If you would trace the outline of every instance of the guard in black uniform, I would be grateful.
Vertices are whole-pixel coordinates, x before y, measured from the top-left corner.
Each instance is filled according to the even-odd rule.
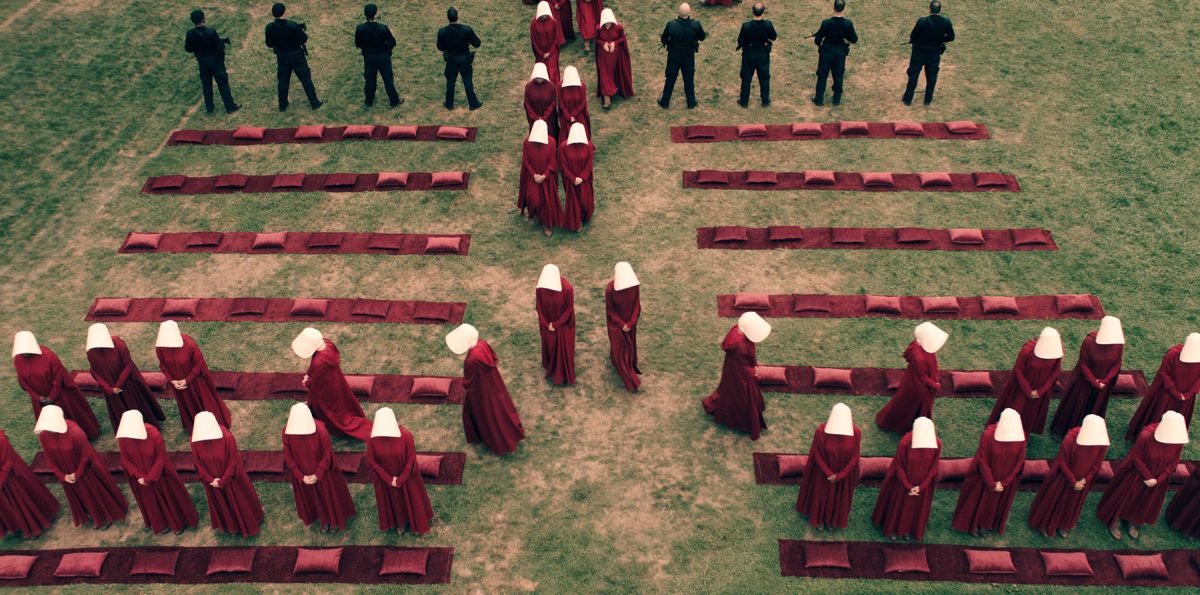
[[[395,89],[391,57],[393,49],[396,45],[396,40],[387,26],[376,22],[378,8],[376,4],[365,4],[364,11],[366,22],[358,25],[355,32],[355,44],[362,52],[364,66],[365,94],[365,105],[369,107],[373,106],[376,92],[376,76],[382,77],[385,90],[389,98],[391,107],[395,107],[404,102]]]
[[[445,64],[444,74],[446,79],[445,108],[453,111],[456,79],[461,75],[470,110],[475,110],[484,105],[477,98],[473,88],[473,65],[474,55],[471,51],[471,47],[477,48],[481,47],[481,41],[472,28],[458,22],[459,17],[458,12],[453,6],[447,10],[448,25],[438,29],[436,48],[443,53]]]
[[[902,100],[906,105],[911,105],[920,73],[924,69],[926,81],[924,104],[928,105],[932,102],[940,65],[940,59],[946,48],[945,43],[953,41],[955,37],[951,21],[940,15],[941,7],[940,1],[934,0],[930,3],[930,15],[918,19],[910,35],[910,42],[912,46],[910,61],[907,72],[908,81]]]
[[[772,43],[778,38],[772,22],[763,18],[766,8],[760,1],[752,7],[753,20],[743,23],[738,38],[737,48],[742,51],[741,86],[738,104],[744,108],[748,107],[751,81],[756,72],[759,80],[762,105],[766,107],[770,105],[770,63]]]
[[[663,93],[657,104],[664,109],[668,108],[673,89],[680,71],[682,71],[688,110],[697,106],[694,89],[695,55],[699,50],[699,43],[706,39],[706,35],[700,23],[691,17],[691,8],[689,4],[684,3],[679,5],[677,18],[667,24],[661,36],[661,42],[668,50]]]
[[[814,41],[820,50],[815,93],[812,102],[818,106],[824,105],[824,95],[827,77],[831,74],[833,78],[832,93],[832,101],[835,106],[840,104],[842,92],[846,58],[850,52],[850,44],[858,42],[858,38],[852,22],[844,17],[845,0],[834,0],[834,16],[824,20],[819,29],[814,35]]]
[[[197,60],[205,106],[208,113],[214,113],[214,100],[212,86],[215,79],[226,113],[232,113],[241,108],[232,97],[224,61],[225,53],[225,45],[230,43],[228,38],[221,38],[215,30],[205,25],[205,16],[202,10],[193,10],[190,17],[195,26],[185,34],[185,50],[195,56]]]
[[[307,62],[307,50],[305,46],[308,39],[304,25],[282,18],[286,7],[281,3],[275,3],[272,8],[272,14],[276,19],[267,25],[265,31],[265,45],[273,50],[277,57],[278,100],[280,112],[288,108],[288,91],[291,75],[294,72],[301,83],[312,109],[317,109],[323,104],[317,97],[311,77],[311,72]]]

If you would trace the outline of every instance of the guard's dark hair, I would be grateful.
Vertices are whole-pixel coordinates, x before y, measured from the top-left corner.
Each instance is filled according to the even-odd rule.
[[[277,2],[272,7],[272,15],[277,18],[282,17],[285,12],[286,8],[284,4]]]
[[[203,11],[199,9],[194,9],[190,15],[190,19],[194,24],[199,25],[205,21],[205,15]]]
[[[845,0],[834,0],[834,10],[837,12],[842,12],[845,8]]]
[[[378,12],[378,8],[376,4],[373,3],[369,3],[364,6],[364,14],[367,19],[374,19]]]
[[[930,10],[931,14],[939,14],[941,10],[942,6],[940,1],[936,0],[932,0],[930,3]]]
[[[457,22],[459,17],[458,10],[454,7],[449,7],[447,10],[447,17],[449,22]]]
[[[760,2],[755,4],[752,8],[752,12],[754,16],[762,16],[765,12],[766,8],[763,3]]]

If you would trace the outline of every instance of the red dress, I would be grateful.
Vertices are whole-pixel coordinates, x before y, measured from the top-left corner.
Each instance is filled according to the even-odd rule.
[[[132,359],[127,345],[120,337],[112,336],[113,348],[95,348],[85,351],[92,375],[103,391],[113,429],[117,428],[125,411],[136,410],[142,414],[144,420],[155,425],[165,419],[163,412],[141,373]],[[122,390],[119,394],[113,392],[114,387]]]
[[[1031,434],[1041,434],[1044,430],[1053,388],[1061,373],[1061,359],[1042,359],[1033,355],[1037,340],[1030,340],[1021,349],[1018,355],[1009,381],[999,394],[987,423],[992,424],[997,422],[1002,411],[1007,408],[1012,408],[1020,414],[1023,428],[1026,438]],[[1033,390],[1037,390],[1038,398],[1031,398],[1029,393]]]
[[[579,86],[573,86],[559,87],[559,132],[558,137],[560,148],[567,140],[571,126],[575,123],[583,123],[589,143],[594,142],[587,100],[586,86],[581,82]]]
[[[549,81],[538,81],[530,79],[526,84],[524,91],[524,109],[527,117],[527,121],[530,126],[539,119],[545,121],[548,127],[549,136],[556,137],[559,123],[557,102],[558,98],[555,85]]]
[[[796,505],[797,511],[808,517],[809,524],[814,527],[846,528],[848,522],[854,492],[859,480],[859,470],[861,431],[855,426],[853,436],[826,434],[824,422],[816,428]],[[828,480],[831,475],[836,476],[836,482]]]
[[[524,430],[511,397],[498,370],[498,358],[490,346],[480,339],[477,344],[469,350],[464,361],[464,386],[465,396],[462,411],[463,426],[467,442],[472,444],[482,442],[497,455],[504,455],[514,451],[519,441],[524,438]]]
[[[1012,504],[1016,494],[1020,475],[1023,468],[1027,443],[1023,441],[1015,442],[998,442],[994,440],[996,424],[988,425],[980,439],[979,445],[959,494],[953,518],[952,528],[969,534],[981,530],[991,530],[1003,534]],[[1005,489],[1001,492],[996,492],[993,485],[999,481]]]
[[[566,279],[560,277],[562,290],[557,292],[541,288],[536,289],[536,308],[538,316],[541,339],[541,362],[545,372],[545,378],[558,385],[571,385],[575,383],[575,332],[574,295],[573,288]],[[552,324],[555,330],[551,332],[548,326]]]
[[[901,440],[880,488],[872,518],[873,524],[889,537],[911,536],[918,541],[922,540],[929,520],[937,481],[938,469],[942,447],[940,439],[937,440],[937,448],[912,449],[912,434],[910,430]],[[919,493],[915,496],[909,495],[912,487],[919,487]]]
[[[1078,362],[1066,386],[1063,397],[1057,409],[1051,424],[1051,431],[1058,436],[1064,435],[1072,428],[1079,427],[1086,416],[1091,413],[1105,418],[1110,394],[1121,368],[1123,357],[1124,344],[1101,345],[1095,342],[1097,333],[1093,331],[1088,334],[1081,345]],[[1096,386],[1103,383],[1103,389]]]
[[[562,222],[562,228],[572,231],[579,231],[583,225],[591,220],[595,210],[595,203],[593,187],[593,170],[594,148],[590,143],[577,143],[575,144],[560,144],[559,164],[564,190],[565,207]],[[579,185],[574,184],[577,177],[583,180]]]
[[[1176,444],[1162,444],[1153,438],[1158,424],[1154,423],[1143,428],[1136,441],[1116,471],[1097,507],[1097,516],[1107,526],[1111,526],[1121,520],[1140,526],[1156,524],[1168,490],[1168,479],[1178,466],[1184,445]],[[1158,483],[1153,487],[1147,487],[1144,481],[1154,477]]]
[[[401,437],[372,437],[367,442],[367,461],[372,472],[371,476],[376,498],[380,531],[388,531],[394,529],[401,533],[407,525],[413,533],[420,534],[428,533],[434,513],[421,475],[417,466],[413,434],[401,426]],[[395,479],[395,487],[391,484]]]
[[[1028,523],[1031,528],[1052,536],[1058,531],[1069,531],[1075,528],[1088,494],[1092,487],[1096,476],[1104,462],[1108,447],[1103,445],[1079,446],[1076,441],[1081,428],[1075,427],[1068,431],[1051,466],[1050,472],[1044,480],[1032,503]],[[1081,479],[1085,480],[1085,487],[1079,491],[1074,490],[1074,484]]]
[[[39,417],[43,404],[54,404],[63,409],[64,417],[78,424],[89,440],[95,440],[101,432],[99,422],[70,374],[53,351],[45,346],[40,346],[42,355],[16,355],[13,359],[18,382],[31,398],[35,421]]]
[[[366,418],[361,406],[352,391],[340,367],[340,353],[334,344],[328,339],[323,339],[326,348],[314,352],[307,371],[308,405],[315,418],[325,422],[337,433],[365,441],[370,435],[372,423]]]
[[[231,417],[228,409],[218,394],[201,350],[191,337],[182,333],[183,346],[179,348],[170,348],[156,347],[156,352],[162,373],[168,378],[168,386],[174,394],[184,429],[191,429],[195,415],[202,411],[213,413],[219,423],[227,428],[231,426]],[[169,383],[172,380],[185,380],[188,388],[181,390],[177,389]]]
[[[600,14],[604,8],[603,4],[603,0],[577,0],[575,14],[580,37],[586,41],[593,39],[600,20]]]
[[[530,29],[531,46],[535,62],[544,63],[549,71],[550,81],[556,87],[560,78],[559,63],[559,47],[565,43],[565,37],[558,21],[553,18],[541,20],[535,18],[531,21]]]
[[[125,518],[128,508],[127,501],[96,452],[89,443],[84,433],[74,421],[66,420],[67,430],[63,434],[43,430],[38,435],[48,466],[60,481],[67,498],[75,527],[81,526],[90,519],[96,529]],[[75,474],[76,483],[68,483],[64,477],[69,474]]]
[[[903,435],[911,431],[913,423],[918,417],[931,417],[936,393],[940,387],[937,354],[926,352],[914,339],[905,350],[904,357],[909,363],[894,395],[876,415],[875,422],[879,428]]]
[[[298,516],[306,526],[318,521],[323,529],[330,528],[345,529],[347,520],[356,516],[356,511],[346,480],[340,469],[334,466],[330,435],[321,421],[315,421],[315,433],[306,435],[291,435],[284,433],[282,437],[283,451],[287,466],[291,473],[291,482]],[[304,484],[303,477],[314,474],[318,481],[312,485]]]
[[[704,409],[716,422],[733,429],[749,433],[752,440],[757,440],[767,427],[764,416],[765,402],[756,379],[756,346],[740,330],[736,323],[727,334],[721,346],[725,356],[722,372],[717,389],[702,401]]]
[[[1179,489],[1168,505],[1166,511],[1166,519],[1171,527],[1187,536],[1195,538],[1200,537],[1200,468],[1193,465],[1188,481]]]
[[[248,537],[258,535],[264,516],[262,505],[244,467],[234,436],[222,427],[222,438],[190,443],[197,474],[203,482],[209,509],[211,528]],[[211,486],[214,478],[220,479],[218,489]]]
[[[570,0],[549,0],[550,5],[553,18],[557,20],[560,25],[563,38],[565,42],[573,41],[576,37],[574,29],[574,18]]]
[[[599,97],[611,97],[617,95],[626,98],[634,97],[632,71],[627,39],[623,26],[618,23],[607,27],[598,27],[596,33],[596,50],[595,55],[598,83],[596,89]],[[606,43],[614,43],[615,47],[610,53],[601,46]]]
[[[60,504],[42,481],[37,478],[24,460],[14,449],[3,430],[0,430],[0,538],[19,533],[22,538],[37,537],[47,531],[60,510]]]
[[[1166,352],[1148,392],[1132,417],[1126,436],[1126,441],[1132,441],[1146,425],[1159,423],[1164,412],[1169,410],[1178,412],[1184,416],[1189,427],[1195,405],[1196,395],[1200,390],[1200,363],[1186,363],[1180,361],[1179,356],[1182,350],[1182,345],[1175,345]]]
[[[627,390],[635,393],[640,385],[637,349],[637,325],[640,314],[640,285],[631,287],[618,291],[614,290],[614,285],[611,280],[607,285],[605,291],[606,312],[611,361]],[[624,332],[623,327],[628,327],[630,331]]]
[[[546,143],[535,143],[526,139],[523,144],[522,163],[518,201],[518,209],[524,213],[527,209],[529,218],[537,218],[545,229],[552,229],[561,225],[563,215],[558,196],[557,163],[557,144],[553,136],[549,136]],[[534,178],[535,173],[546,177],[540,184]]]
[[[147,439],[117,438],[122,466],[128,479],[130,489],[141,512],[145,526],[151,529],[156,534],[170,530],[176,532],[197,526],[199,521],[198,514],[190,495],[167,455],[163,439],[157,428],[150,424],[145,424]],[[147,485],[140,485],[138,479],[144,479]]]

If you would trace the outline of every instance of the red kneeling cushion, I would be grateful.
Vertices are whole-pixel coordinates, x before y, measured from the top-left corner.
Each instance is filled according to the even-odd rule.
[[[274,178],[272,184],[272,189],[281,189],[302,188],[306,174],[300,173],[291,173],[289,174],[277,174]]]
[[[415,454],[418,469],[421,475],[425,477],[436,478],[440,476],[443,457],[442,455],[431,455]]]
[[[461,237],[439,237],[435,236],[427,238],[424,250],[427,253],[456,253],[460,251]]]
[[[703,139],[708,139],[715,138],[716,134],[715,126],[687,126],[685,129],[685,136],[688,140]]]
[[[392,250],[396,251],[401,250],[404,246],[405,240],[405,236],[401,234],[379,233],[371,233],[368,243],[368,248],[374,250]]]
[[[409,177],[409,173],[405,172],[381,172],[377,175],[376,188],[394,187],[398,187],[402,188],[407,186]]]
[[[714,228],[713,242],[744,242],[748,241],[748,233],[745,227],[725,226]]]
[[[728,176],[726,172],[715,170],[699,170],[697,173],[697,183],[704,184],[710,184],[723,185],[728,184]]]
[[[839,127],[841,135],[854,134],[869,134],[869,127],[867,122],[863,121],[842,121]]]
[[[340,559],[344,548],[323,548],[319,549],[297,548],[297,557],[292,574],[309,573],[326,573],[335,575],[339,573]]]
[[[781,454],[777,456],[777,462],[779,469],[779,478],[784,478],[799,477],[803,475],[806,469],[808,459],[808,455]]]
[[[311,249],[314,248],[336,248],[342,245],[344,238],[344,234],[339,232],[317,232],[310,234],[306,242],[306,247]]]
[[[861,228],[831,228],[831,239],[833,244],[866,244],[865,231]]]
[[[861,176],[865,187],[894,187],[894,179],[892,174],[888,172],[863,172]]]
[[[907,136],[924,136],[924,129],[922,125],[914,121],[896,121],[893,124],[895,134]]]
[[[175,576],[177,562],[180,552],[179,550],[168,551],[146,550],[135,551],[133,564],[128,574],[133,575],[152,575]]]
[[[413,139],[417,138],[418,132],[418,126],[388,126],[386,138],[391,139]]]
[[[385,550],[384,557],[380,572],[380,576],[396,574],[409,574],[425,576],[428,561],[429,549],[405,549],[391,549]]]
[[[1027,245],[1043,245],[1048,244],[1050,240],[1046,232],[1041,229],[1012,229],[1011,233],[1014,245],[1018,246]]]
[[[250,548],[218,548],[213,550],[206,573],[207,576],[220,573],[251,572],[253,567],[258,548],[252,547]]]
[[[978,126],[973,121],[951,121],[946,123],[946,127],[951,133],[958,134],[972,134],[978,131]]]
[[[266,310],[269,304],[268,298],[238,298],[233,301],[230,310],[230,316],[249,315],[262,315]]]
[[[852,379],[851,370],[847,369],[813,367],[814,381],[814,386],[821,388],[853,389],[853,384]]]
[[[739,138],[758,137],[765,137],[768,133],[765,124],[746,124],[737,126],[737,135]]]
[[[260,141],[264,139],[266,129],[264,127],[244,126],[238,126],[233,133],[233,138],[239,140],[245,140]]]
[[[951,242],[957,244],[971,245],[984,244],[985,240],[982,230],[975,228],[953,228],[949,230]]]
[[[186,245],[188,248],[209,247],[213,247],[218,246],[223,238],[223,232],[194,232],[189,234],[186,240]]]
[[[63,578],[70,577],[99,577],[108,552],[83,552],[64,554],[54,573],[55,577]]]
[[[968,572],[975,574],[1013,574],[1017,572],[1012,560],[1011,552],[1004,550],[982,550],[964,549],[969,567]]]
[[[98,298],[92,313],[96,316],[125,316],[131,304],[130,298]]]
[[[898,389],[904,377],[905,373],[905,369],[886,369],[884,372],[885,381],[887,390],[894,391]]]
[[[963,481],[972,464],[974,458],[941,459],[938,464],[938,479],[945,481]]]
[[[414,308],[414,318],[420,320],[424,320],[444,322],[450,320],[453,313],[453,304],[442,302],[418,302]]]
[[[297,127],[297,128],[294,134],[294,140],[320,140],[323,136],[325,127],[322,125],[305,125]]]
[[[463,140],[467,139],[469,131],[468,128],[453,126],[440,126],[437,130],[436,134],[437,138],[453,140]]]
[[[831,185],[836,183],[835,175],[833,171],[829,170],[803,170],[803,184],[818,184]]]
[[[256,233],[252,245],[252,249],[283,249],[285,245],[287,237],[287,231],[281,232]]]
[[[1094,572],[1089,562],[1085,552],[1053,552],[1041,551],[1040,553],[1047,576],[1092,576]]]
[[[796,313],[807,312],[812,312],[829,313],[831,309],[830,301],[828,296],[820,295],[795,295],[793,298],[792,311]]]
[[[35,555],[6,555],[0,557],[0,579],[14,580],[25,579],[39,556]]]
[[[739,293],[735,295],[734,307],[741,310],[753,310],[764,311],[770,309],[770,304],[769,295],[764,293]]]
[[[81,371],[74,375],[73,379],[78,388],[87,391],[100,391],[101,387],[93,375],[89,372]]]
[[[373,125],[351,125],[346,127],[343,133],[343,138],[370,138],[374,132],[375,126]]]
[[[746,184],[773,185],[777,183],[777,173],[773,171],[768,171],[753,170],[747,171],[746,178]]]
[[[222,189],[239,189],[244,187],[248,181],[248,176],[241,174],[223,174],[218,177],[215,183],[215,188]]]
[[[885,564],[884,573],[902,573],[909,572],[930,573],[925,547],[909,548],[899,548],[883,547]]]
[[[1014,297],[1008,296],[981,296],[982,309],[984,314],[1019,314],[1019,307]]]
[[[792,241],[799,241],[803,240],[804,234],[804,228],[797,226],[769,226],[767,229],[768,240],[773,242]]]
[[[793,123],[791,126],[791,132],[793,136],[820,136],[822,133],[822,127],[820,123],[810,122],[805,122],[801,123]]]
[[[866,312],[872,313],[901,314],[901,305],[900,298],[896,296],[865,295]]]
[[[1169,574],[1161,553],[1149,555],[1130,555],[1114,554],[1115,559],[1121,571],[1123,578],[1127,580],[1134,579],[1169,579]]]
[[[291,316],[309,316],[320,317],[326,314],[329,302],[329,299],[311,298],[298,298],[293,301],[290,313]]]
[[[373,389],[375,376],[367,375],[350,375],[345,377],[351,390],[356,396],[369,397]]]
[[[448,398],[453,379],[447,378],[422,377],[414,378],[410,396],[414,397],[441,398]]]
[[[976,391],[990,391],[993,387],[991,380],[990,372],[986,371],[951,371],[951,378],[952,387],[955,392]]]
[[[788,385],[786,368],[782,366],[763,366],[761,365],[756,367],[756,376],[757,380],[760,385]]]
[[[981,172],[972,174],[973,181],[976,187],[1004,187],[1008,186],[1008,180],[1003,174],[992,172]]]
[[[861,478],[866,479],[882,479],[886,474],[891,465],[892,457],[861,457],[859,464],[859,473]]]
[[[905,227],[896,229],[896,239],[898,243],[924,243],[931,242],[933,238],[930,230],[923,228]]]
[[[207,133],[202,130],[178,130],[173,133],[172,138],[173,141],[178,143],[199,144],[203,143]]]
[[[352,304],[351,311],[351,316],[364,316],[376,318],[386,318],[390,309],[391,302],[386,300],[379,300],[360,298],[356,298]]]
[[[1112,392],[1124,394],[1128,394],[1135,393],[1137,390],[1135,379],[1132,374],[1119,373],[1112,389]]]
[[[165,300],[160,316],[167,318],[174,317],[195,317],[200,303],[200,298],[169,298]]]
[[[167,384],[165,375],[160,372],[143,372],[142,375],[148,387],[152,390],[157,391],[161,391],[165,390]]]
[[[187,180],[187,176],[183,175],[168,175],[155,177],[151,185],[151,189],[156,190],[164,190],[181,188]]]
[[[921,187],[943,187],[952,186],[952,182],[948,172],[920,172],[919,176]]]
[[[851,565],[848,556],[848,550],[846,542],[837,542],[823,543],[809,542],[804,544],[805,558],[805,568],[835,568],[850,569]]]
[[[1063,314],[1075,312],[1090,312],[1095,309],[1090,296],[1085,294],[1060,294],[1055,296],[1056,305],[1059,313]]]
[[[456,186],[464,184],[464,172],[456,171],[458,172],[432,172],[432,187]]]
[[[932,296],[920,298],[923,313],[958,313],[960,309],[957,297],[951,296]]]
[[[131,232],[128,236],[124,244],[124,248],[128,250],[156,250],[162,237],[162,233],[147,233]]]
[[[354,173],[335,173],[327,176],[324,183],[325,188],[342,188],[355,186],[358,180],[358,174]]]

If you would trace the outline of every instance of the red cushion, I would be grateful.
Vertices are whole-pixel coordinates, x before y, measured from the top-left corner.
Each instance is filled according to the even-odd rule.
[[[1137,393],[1137,388],[1135,379],[1133,374],[1119,373],[1112,389],[1112,392],[1126,394]]]
[[[804,232],[804,228],[797,226],[769,226],[767,229],[768,240],[773,242],[788,241],[799,241],[803,240]]]
[[[381,172],[377,175],[376,188],[391,187],[406,187],[409,179],[409,173],[405,172]]]
[[[863,172],[861,175],[864,186],[871,187],[894,187],[894,179],[892,174],[888,172]]]
[[[413,397],[421,397],[444,398],[448,397],[450,389],[452,385],[452,379],[448,378],[424,377],[414,378],[410,396]]]
[[[381,233],[372,233],[368,241],[368,248],[375,250],[393,250],[397,251],[403,248],[407,237],[401,234]]]
[[[218,246],[223,238],[223,233],[219,232],[194,232],[189,234],[186,240],[186,246],[190,248],[203,247],[211,247]]]
[[[884,559],[884,573],[902,573],[909,572],[930,573],[925,547],[907,548],[901,548],[883,547]]]
[[[432,187],[456,186],[464,184],[464,172],[457,171],[455,172],[432,172]]]
[[[311,573],[325,573],[338,575],[343,548],[323,548],[319,549],[297,548],[297,557],[292,574]]]
[[[831,235],[832,243],[837,244],[865,244],[866,241],[865,232],[862,228],[831,228]]]
[[[882,479],[886,474],[891,465],[892,457],[861,457],[859,464],[859,473],[861,478],[868,479]]]
[[[294,134],[294,139],[299,140],[320,140],[323,136],[325,128],[323,125],[304,125],[297,127],[297,128]]]
[[[972,464],[973,458],[967,458],[943,459],[939,460],[938,467],[938,476],[939,480],[952,481],[963,481]]]
[[[302,188],[306,174],[300,173],[292,173],[288,174],[276,174],[271,185],[273,189],[294,188]]]
[[[791,133],[795,136],[820,136],[822,133],[822,127],[820,123],[810,122],[805,122],[801,123],[793,123],[791,126]]]
[[[1019,308],[1015,298],[1010,296],[981,296],[982,309],[984,314],[1019,314]]]
[[[418,132],[418,126],[388,126],[386,138],[391,139],[413,139],[417,138]]]
[[[302,393],[307,392],[307,388],[303,383],[302,376],[295,374],[287,374],[281,373],[272,375],[267,389],[271,394],[290,393]]]
[[[253,567],[258,547],[248,548],[213,548],[206,574],[208,576],[219,573],[249,572],[253,571]]]
[[[715,138],[716,134],[716,129],[712,126],[687,126],[685,129],[685,136],[687,140],[702,139],[708,139]]]
[[[369,397],[373,389],[375,380],[375,376],[369,375],[348,375],[346,378],[352,392],[356,395],[364,397]]]
[[[728,175],[726,172],[715,170],[699,170],[697,173],[697,183],[704,184],[714,184],[723,185],[728,184]]]
[[[152,179],[151,185],[151,189],[156,190],[178,189],[182,187],[187,180],[187,176],[183,175],[168,175],[166,176],[159,176]]]
[[[877,313],[900,314],[902,309],[899,296],[889,296],[865,295],[866,311],[872,313]]]
[[[797,313],[804,312],[816,312],[827,313],[831,311],[830,301],[828,296],[820,295],[795,295],[793,298],[792,311]]]
[[[130,298],[97,298],[92,314],[96,316],[123,316],[127,313],[131,303]]]
[[[752,184],[773,185],[777,183],[777,173],[773,171],[767,171],[754,170],[746,172],[746,184]]]
[[[973,181],[976,187],[1008,187],[1009,181],[1003,174],[991,172],[979,172],[972,175]]]
[[[915,136],[924,136],[925,133],[922,125],[914,121],[897,121],[892,124],[896,135]]]
[[[429,553],[429,549],[399,548],[385,550],[383,561],[379,575],[406,574],[425,576]]]
[[[293,301],[290,313],[291,316],[312,316],[319,317],[325,315],[328,307],[329,299],[309,298],[298,298]]]
[[[724,226],[714,228],[714,242],[743,242],[748,241],[748,233],[746,227]]]
[[[756,367],[756,374],[757,380],[760,385],[788,385],[786,367],[782,366],[763,366],[761,365]]]
[[[0,579],[16,580],[17,579],[25,579],[39,556],[35,555],[6,555],[0,557]]]
[[[456,253],[460,251],[461,237],[443,237],[433,236],[427,238],[424,250],[427,253]]]
[[[892,391],[897,390],[902,381],[906,371],[902,369],[887,369],[883,371],[887,390]]]
[[[1041,551],[1040,554],[1045,567],[1046,576],[1092,576],[1094,573],[1085,552],[1053,552]]]
[[[104,552],[81,552],[64,554],[54,573],[54,577],[98,577],[101,573],[102,568],[108,553]]]
[[[230,316],[249,315],[261,315],[265,312],[270,302],[267,298],[238,298],[233,301],[230,310]]]
[[[835,175],[833,171],[829,170],[803,170],[803,184],[820,184],[831,185],[836,183]]]
[[[325,188],[342,188],[356,186],[358,179],[358,174],[352,173],[335,173],[327,176],[324,183]]]
[[[986,371],[951,371],[951,381],[953,390],[957,392],[972,391],[990,391],[993,387],[990,372]]]
[[[165,300],[160,316],[167,318],[174,317],[195,317],[200,303],[200,298],[169,298]]]
[[[437,138],[456,140],[464,140],[468,138],[469,128],[453,126],[440,126],[437,130],[436,134]]]
[[[765,124],[746,124],[737,126],[737,136],[741,138],[752,137],[764,137],[768,135]]]
[[[953,228],[949,230],[950,239],[952,243],[972,245],[985,243],[985,239],[981,229],[973,228]]]
[[[156,391],[163,391],[166,387],[166,379],[164,374],[160,372],[142,372],[143,378],[150,389]]]
[[[342,245],[344,238],[344,234],[339,232],[317,232],[309,235],[306,244],[306,248],[336,248]]]
[[[769,295],[764,293],[739,293],[735,295],[734,307],[743,310],[770,310],[770,305]]]
[[[352,304],[351,311],[351,315],[356,316],[364,316],[376,318],[386,318],[391,306],[391,302],[386,300],[380,300],[357,298]]]
[[[1061,314],[1076,312],[1090,312],[1095,309],[1090,296],[1085,294],[1061,294],[1055,296],[1057,310]]]
[[[248,180],[248,176],[234,173],[236,174],[225,174],[218,177],[215,183],[215,187],[219,189],[239,189],[245,187]]]
[[[1017,572],[1012,560],[1011,552],[1004,550],[982,550],[964,549],[968,563],[968,572],[975,574],[1013,574]]]
[[[898,243],[924,243],[932,241],[933,237],[931,231],[924,228],[905,227],[896,229],[896,239]]]
[[[954,121],[946,122],[946,127],[951,133],[958,134],[972,134],[978,131],[978,127],[977,124],[971,121],[959,120],[961,121]]]
[[[1161,553],[1145,555],[1131,555],[1113,554],[1124,579],[1169,579],[1169,574],[1162,557]]]
[[[343,132],[343,138],[370,138],[374,132],[375,126],[373,125],[348,125]]]
[[[137,250],[153,250],[157,249],[162,237],[162,233],[147,233],[131,232],[127,237],[123,247],[128,250],[132,249]]]
[[[920,172],[919,176],[921,187],[939,187],[952,186],[952,182],[948,172]]]
[[[206,131],[200,130],[177,130],[172,135],[172,140],[177,143],[199,144],[203,142],[206,136]]]
[[[78,388],[87,391],[100,391],[101,388],[94,376],[90,372],[80,371],[74,375],[73,379]]]
[[[1011,232],[1014,245],[1018,246],[1027,245],[1044,245],[1049,243],[1050,239],[1045,231],[1041,229],[1012,229]]]
[[[814,379],[814,387],[824,388],[852,389],[853,385],[851,371],[850,369],[813,367]]]
[[[932,296],[920,298],[923,313],[958,313],[960,309],[957,297],[951,296]]]
[[[453,304],[444,302],[418,302],[414,309],[414,318],[420,320],[424,320],[444,322],[450,320],[453,313]]]
[[[162,551],[158,550],[137,550],[134,554],[134,561],[129,575],[151,575],[174,576],[176,571],[176,564],[181,550]]]
[[[863,121],[842,121],[839,126],[840,134],[844,135],[849,134],[869,134],[869,127],[867,122]]]
[[[806,542],[804,546],[806,568],[837,568],[850,569],[851,567],[848,556],[847,542],[832,542],[828,543]]]
[[[285,245],[288,233],[285,231],[280,232],[256,233],[252,245],[252,249],[283,249]]]
[[[240,126],[235,129],[233,136],[234,139],[243,140],[263,140],[265,135],[266,129],[262,127],[246,126]]]
[[[779,478],[799,477],[803,475],[807,465],[808,455],[781,454],[777,456],[777,462],[779,469]]]
[[[429,455],[417,454],[416,457],[417,466],[421,475],[425,477],[436,478],[440,476],[443,457],[442,455]]]

